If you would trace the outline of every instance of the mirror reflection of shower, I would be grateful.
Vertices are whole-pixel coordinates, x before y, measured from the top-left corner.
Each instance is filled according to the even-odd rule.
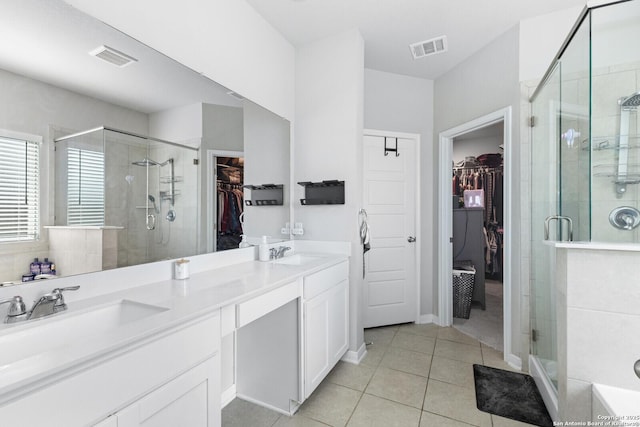
[[[165,237],[161,221],[158,225],[157,219],[162,215],[162,201],[165,200],[169,201],[169,208],[165,216],[166,222],[173,222],[176,218],[176,213],[174,209],[175,199],[176,193],[175,188],[176,176],[175,178],[174,159],[170,158],[163,162],[158,162],[146,156],[144,159],[132,162],[132,165],[146,167],[147,181],[146,191],[147,201],[145,205],[145,226],[148,231],[153,231],[158,228],[159,235],[156,243],[163,244],[168,244],[170,237],[170,227]],[[157,176],[158,182],[157,182],[159,190],[161,183],[168,184],[168,188],[164,191],[158,190],[158,194],[159,204],[156,204],[156,197],[152,194],[150,194],[149,181],[150,168],[156,166],[160,168],[168,166],[168,175],[161,176],[163,172],[159,171]]]

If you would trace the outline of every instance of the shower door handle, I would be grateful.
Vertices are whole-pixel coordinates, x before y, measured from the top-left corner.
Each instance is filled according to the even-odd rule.
[[[154,230],[155,228],[156,223],[156,219],[155,215],[151,214],[148,214],[146,217],[146,226],[147,230]]]
[[[544,240],[549,240],[549,225],[552,220],[561,221],[567,221],[569,228],[569,237],[568,241],[573,241],[573,222],[571,218],[566,216],[554,215],[555,216],[550,216],[545,219],[544,228]]]

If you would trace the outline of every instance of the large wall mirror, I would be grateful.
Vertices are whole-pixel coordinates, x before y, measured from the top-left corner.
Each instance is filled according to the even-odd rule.
[[[290,146],[289,122],[120,32],[58,0],[22,0],[3,4],[3,23],[0,29],[0,150],[39,146],[37,157],[23,167],[32,173],[19,186],[38,189],[35,198],[25,196],[26,203],[37,207],[38,217],[24,215],[33,231],[23,233],[20,204],[3,206],[2,198],[15,190],[0,181],[0,282],[20,282],[24,274],[28,280],[32,260],[49,258],[62,276],[236,248],[243,233],[252,241],[265,234],[277,240],[290,238],[280,232],[289,221]]]

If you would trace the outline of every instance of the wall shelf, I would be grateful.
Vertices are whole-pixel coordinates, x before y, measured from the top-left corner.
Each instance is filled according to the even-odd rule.
[[[301,205],[320,205],[341,204],[345,204],[344,181],[332,180],[326,180],[328,181],[314,182],[299,182],[297,183],[305,188],[305,198],[300,199]]]
[[[283,205],[283,185],[271,184],[264,184],[260,185],[244,185],[244,188],[250,190],[250,194],[245,199],[245,205],[250,206],[278,206]]]

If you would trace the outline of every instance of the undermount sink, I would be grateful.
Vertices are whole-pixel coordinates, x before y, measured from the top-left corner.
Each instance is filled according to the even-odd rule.
[[[299,254],[295,254],[290,256],[285,257],[272,261],[277,264],[294,265],[303,265],[312,262],[316,261],[322,257]]]
[[[85,338],[113,330],[125,324],[168,310],[164,307],[145,304],[127,300],[122,300],[115,303],[99,307],[92,310],[75,313],[68,311],[53,316],[25,322],[24,324],[16,323],[14,327],[4,330],[0,336],[0,346],[3,350],[0,354],[0,366],[5,365],[56,348],[75,343]]]

